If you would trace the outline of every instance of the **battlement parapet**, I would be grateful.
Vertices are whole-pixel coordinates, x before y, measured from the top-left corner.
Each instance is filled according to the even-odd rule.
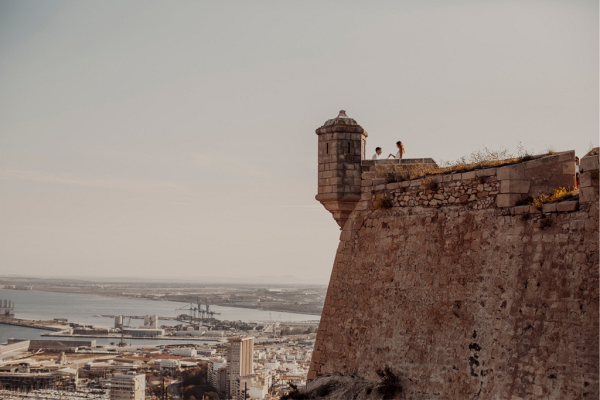
[[[410,171],[422,167],[438,166],[432,158],[365,160],[367,132],[342,110],[337,117],[329,120],[315,131],[319,137],[319,179],[317,199],[331,212],[341,229],[354,209],[363,210],[369,207],[364,202],[372,202],[383,191],[387,191],[385,195],[393,196],[393,204],[404,207],[422,206],[431,207],[458,204],[464,204],[476,209],[495,207],[500,208],[511,208],[530,198],[550,193],[559,188],[576,188],[575,151],[569,151],[540,156],[533,159],[512,164],[460,173],[428,175],[418,179],[402,180],[400,176],[408,176]],[[594,168],[593,157],[583,157],[581,167]],[[592,189],[586,189],[582,194],[582,202],[593,198]]]
[[[362,210],[369,208],[373,201],[383,196],[387,196],[395,206],[406,207],[420,206],[425,207],[438,207],[446,205],[465,205],[473,209],[514,207],[521,201],[544,194],[548,194],[559,187],[572,188],[576,187],[575,160],[575,151],[567,151],[552,155],[546,155],[536,159],[515,164],[460,173],[430,175],[417,179],[388,183],[379,171],[363,170],[361,184],[362,197],[355,209]],[[378,160],[372,160],[378,162],[377,166],[387,166]],[[407,159],[405,165],[416,164]]]

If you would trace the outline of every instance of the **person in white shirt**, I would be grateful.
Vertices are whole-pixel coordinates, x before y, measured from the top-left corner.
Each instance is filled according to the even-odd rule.
[[[372,160],[375,160],[380,159],[380,156],[382,152],[382,149],[380,147],[376,147],[376,153],[373,155]]]
[[[391,157],[398,159],[402,159],[405,152],[404,146],[403,145],[401,141],[398,141],[396,144],[398,151],[395,156],[393,154],[389,154],[388,158]]]

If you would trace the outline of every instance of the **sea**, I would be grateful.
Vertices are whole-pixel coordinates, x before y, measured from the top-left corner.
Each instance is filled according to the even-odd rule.
[[[66,318],[70,322],[109,327],[114,327],[114,318],[96,317],[94,315],[133,315],[137,316],[150,315],[173,317],[182,314],[189,314],[189,303],[108,297],[92,295],[42,292],[0,289],[0,300],[11,300],[15,302],[15,318],[39,320],[51,320],[55,318]],[[210,310],[221,314],[214,317],[221,320],[249,322],[277,320],[281,322],[291,321],[310,321],[319,320],[321,316],[313,315],[210,305]],[[52,337],[40,336],[51,331],[24,327],[0,324],[0,343],[5,343],[8,338],[27,339],[52,339]],[[128,339],[127,341],[137,345],[157,344],[202,343],[198,341],[147,339]],[[131,326],[142,326],[144,320],[123,318],[125,323],[130,322]],[[105,345],[115,341],[115,338],[96,338],[97,344]],[[159,320],[159,325],[174,326],[182,322],[172,320]]]

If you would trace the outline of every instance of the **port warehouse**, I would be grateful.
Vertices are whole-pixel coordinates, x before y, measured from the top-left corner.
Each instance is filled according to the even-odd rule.
[[[0,354],[11,351],[11,352],[20,349],[27,350],[25,349],[34,350],[43,349],[50,352],[55,351],[63,352],[68,351],[74,351],[80,348],[88,347],[92,348],[96,347],[96,340],[84,341],[76,340],[26,340],[9,338],[5,345],[0,346]]]
[[[61,365],[32,368],[26,363],[22,363],[18,365],[10,365],[0,366],[0,388],[11,390],[29,390],[44,389],[67,390],[74,390],[78,379],[78,371]],[[96,340],[86,341],[58,340],[28,340],[9,338],[6,343],[0,346],[0,360],[13,358],[14,354],[35,350],[43,350],[47,352],[71,352],[84,347],[88,347],[92,348],[96,346]]]
[[[28,364],[24,363],[17,366],[12,365],[0,367],[0,388],[11,390],[22,389],[30,390],[41,389],[74,390],[78,379],[78,370],[59,366],[54,367],[30,368]]]
[[[164,335],[164,329],[146,328],[131,328],[123,327],[123,334],[128,335],[134,337],[156,337]]]

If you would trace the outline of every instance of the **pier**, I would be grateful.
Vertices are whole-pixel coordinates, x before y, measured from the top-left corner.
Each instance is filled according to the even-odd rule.
[[[57,321],[32,321],[19,319],[9,318],[0,318],[0,324],[19,326],[37,329],[49,330],[59,332],[57,331],[62,331],[69,328],[68,326],[66,327],[56,326]],[[51,323],[55,325],[46,325],[42,323]]]
[[[118,316],[122,316],[123,318],[138,319],[143,319],[146,317],[144,316],[139,316],[119,315],[94,315],[94,317],[114,318]],[[179,320],[178,317],[172,317],[158,316],[157,319],[162,320]]]

